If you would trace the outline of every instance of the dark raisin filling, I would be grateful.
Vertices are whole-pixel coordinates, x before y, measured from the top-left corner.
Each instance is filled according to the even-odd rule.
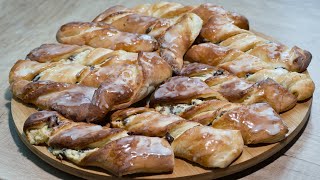
[[[165,135],[165,139],[171,144],[174,140],[174,138],[170,135],[171,134],[167,132]]]
[[[274,69],[285,69],[287,68],[281,67],[277,67]]]
[[[58,120],[58,116],[54,115],[52,117],[51,115],[49,122],[48,127],[51,128],[59,125]]]
[[[147,34],[151,32],[152,31],[152,27],[151,26],[147,28],[146,33]]]
[[[248,73],[244,76],[247,78],[252,75],[252,73]]]
[[[75,60],[75,55],[70,55],[72,56],[68,57],[68,60],[73,61]]]
[[[218,70],[214,72],[213,75],[213,76],[217,76],[225,74],[224,73],[224,71],[222,70]]]
[[[41,77],[39,74],[32,79],[33,82],[37,82]]]

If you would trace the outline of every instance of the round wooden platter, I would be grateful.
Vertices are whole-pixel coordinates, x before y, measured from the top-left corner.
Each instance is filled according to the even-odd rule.
[[[287,136],[283,141],[273,144],[249,147],[245,147],[240,157],[229,166],[229,167],[221,169],[205,169],[195,164],[176,158],[175,163],[174,172],[170,174],[154,174],[152,175],[148,174],[129,176],[123,178],[127,178],[156,179],[169,178],[169,179],[191,177],[197,179],[209,179],[218,178],[238,172],[251,167],[270,157],[279,151],[289,143],[301,130],[307,121],[310,113],[312,103],[312,99],[310,99],[302,103],[298,103],[294,108],[287,112],[280,114],[289,128],[289,132]],[[32,146],[27,140],[23,132],[23,124],[29,115],[37,111],[35,108],[26,105],[12,98],[11,104],[12,114],[15,126],[19,136],[26,146],[43,160],[57,168],[68,173],[87,179],[108,179],[115,178],[110,173],[103,169],[87,167],[79,167],[67,161],[59,160],[48,151],[47,147],[43,146]]]

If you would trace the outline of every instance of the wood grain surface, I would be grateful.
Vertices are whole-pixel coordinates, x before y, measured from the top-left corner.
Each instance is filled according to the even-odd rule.
[[[74,179],[77,178],[52,167],[33,154],[22,142],[16,133],[11,113],[11,94],[8,88],[8,73],[11,67],[17,59],[22,58],[32,49],[44,43],[55,42],[55,34],[60,25],[72,21],[89,21],[106,8],[116,4],[124,4],[128,6],[152,1],[96,0],[92,1],[61,0],[53,1],[31,0],[14,0],[10,1],[0,0],[0,31],[0,52],[1,62],[0,71],[0,86],[1,90],[0,101],[2,105],[0,109],[0,179]],[[320,1],[315,0],[295,1],[261,1],[241,0],[237,1],[226,0],[222,1],[210,1],[223,6],[227,9],[243,14],[249,19],[251,28],[268,35],[290,46],[295,45],[308,50],[313,54],[313,59],[308,69],[317,87],[318,86],[320,79],[320,50],[320,32],[320,10]],[[303,133],[283,150],[274,156],[252,168],[228,177],[232,179],[236,178],[253,179],[320,179],[320,121],[319,117],[320,113],[319,103],[320,90],[316,88],[313,100],[313,104],[309,121]],[[187,4],[197,4],[208,1],[197,1],[185,0],[176,2]]]

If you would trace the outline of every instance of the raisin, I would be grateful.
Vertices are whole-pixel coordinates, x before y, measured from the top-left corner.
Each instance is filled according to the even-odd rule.
[[[58,120],[58,116],[54,115],[50,117],[48,127],[51,128],[56,126],[59,125]]]
[[[224,71],[222,70],[218,70],[214,72],[213,75],[213,76],[217,76],[225,74],[224,73]]]
[[[32,79],[33,82],[37,82],[41,77],[39,74]]]
[[[171,134],[167,132],[165,135],[165,139],[171,144],[174,140],[174,138],[170,135]]]
[[[75,60],[75,56],[74,55],[70,55],[72,56],[68,57],[68,60],[73,61]]]
[[[247,78],[252,75],[252,73],[248,73],[244,76]]]

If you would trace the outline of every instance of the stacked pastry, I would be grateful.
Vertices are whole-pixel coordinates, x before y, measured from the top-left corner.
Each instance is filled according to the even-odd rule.
[[[63,158],[81,166],[95,166],[103,168],[118,176],[135,173],[150,173],[173,172],[174,156],[183,158],[209,168],[217,167],[225,168],[241,155],[244,144],[274,143],[283,140],[289,130],[278,113],[290,110],[297,102],[310,98],[314,90],[314,84],[309,76],[304,73],[311,60],[311,54],[297,47],[289,48],[284,45],[269,41],[249,31],[248,20],[243,16],[226,10],[219,6],[208,4],[196,6],[184,6],[178,3],[160,2],[153,4],[146,4],[131,8],[120,6],[114,6],[101,13],[91,22],[71,22],[61,26],[56,35],[59,44],[45,44],[31,51],[24,60],[18,60],[10,71],[9,80],[14,97],[25,103],[32,104],[43,110],[30,116],[24,124],[24,131],[31,144],[49,146],[50,151],[59,158]],[[138,107],[129,109],[138,102],[155,108]],[[110,123],[110,114],[112,128],[91,123],[105,124]]]
[[[226,167],[240,155],[243,149],[243,141],[239,130],[224,130],[203,126],[197,122],[187,121],[178,116],[172,115],[164,115],[157,112],[153,109],[145,108],[130,108],[123,110],[119,110],[112,115],[112,123],[111,121],[112,127],[123,128],[135,134],[140,134],[148,136],[165,137],[170,142],[176,157],[180,157],[199,164],[205,167],[218,167],[222,168]]]
[[[295,104],[289,101],[293,95],[287,92],[281,92],[276,88],[282,88],[283,91],[287,91],[280,86],[256,86],[251,84],[250,90],[245,90],[248,101],[244,103],[232,103],[227,101],[225,97],[232,98],[227,94],[231,94],[232,88],[239,91],[235,84],[237,83],[241,83],[241,81],[235,82],[230,86],[229,90],[223,88],[216,90],[214,88],[210,88],[206,83],[197,78],[192,78],[180,76],[177,76],[172,78],[160,86],[153,94],[150,101],[150,105],[154,107],[156,111],[166,115],[174,114],[182,117],[188,120],[197,122],[205,125],[209,125],[215,128],[240,130],[246,144],[269,143],[277,142],[283,139],[288,131],[288,129],[280,117],[272,107],[267,103],[269,99],[265,97],[274,97],[276,98],[283,97],[283,100],[278,107],[291,107]],[[235,98],[239,94],[234,94],[233,98]],[[258,93],[250,94],[258,90]],[[224,91],[221,93],[218,91],[220,90]]]
[[[14,96],[26,103],[31,103],[42,109],[48,109],[55,110],[67,117],[76,121],[101,122],[109,111],[119,109],[125,108],[147,96],[158,85],[166,79],[171,76],[171,68],[157,53],[153,52],[130,53],[121,50],[115,51],[109,49],[99,48],[94,48],[87,46],[52,44],[45,44],[31,51],[28,55],[26,60],[18,60],[11,70],[9,79]]]
[[[27,138],[31,144],[38,145],[45,144],[49,146],[52,153],[61,159],[66,159],[80,166],[94,166],[103,168],[118,176],[135,173],[151,173],[172,172],[174,165],[174,158],[172,150],[168,142],[161,138],[141,136],[129,136],[127,131],[121,129],[105,127],[98,125],[80,122],[75,122],[65,118],[54,111],[41,111],[31,115],[26,121],[23,128]]]
[[[187,13],[180,17],[172,19],[159,19],[147,16],[136,14],[124,7],[120,6],[116,6],[108,9],[97,17],[94,22],[88,23],[71,22],[62,26],[57,34],[57,40],[61,43],[82,45],[85,44],[95,47],[103,47],[117,49],[120,43],[122,49],[129,50],[134,52],[144,50],[152,51],[159,49],[160,56],[168,62],[177,74],[182,67],[184,55],[199,34],[202,26],[202,21],[200,17],[193,13]],[[158,40],[158,44],[154,43],[154,37]],[[131,34],[133,33],[141,33],[144,35]],[[141,46],[136,47],[136,43]]]

